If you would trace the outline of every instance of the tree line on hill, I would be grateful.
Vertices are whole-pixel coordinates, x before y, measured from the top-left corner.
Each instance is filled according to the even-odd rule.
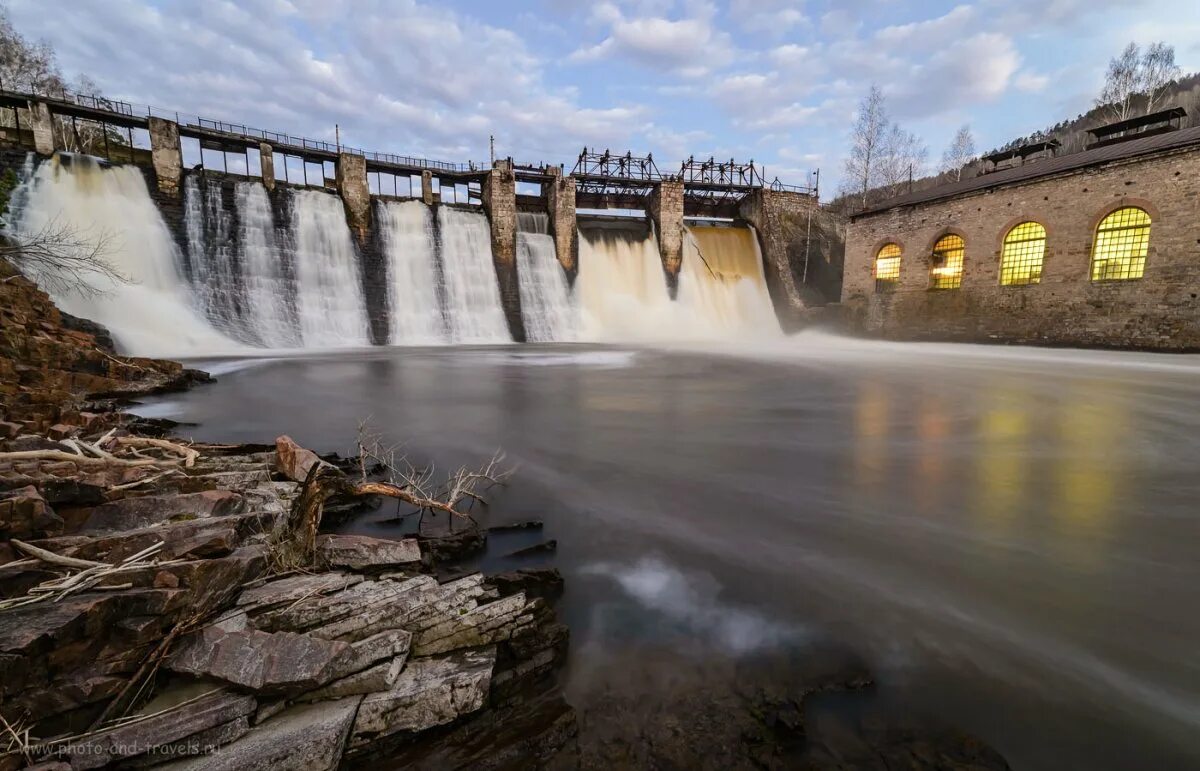
[[[985,169],[969,125],[961,126],[932,174],[927,164],[928,150],[924,142],[889,119],[883,92],[874,84],[859,105],[839,195],[828,206],[845,214],[862,210],[897,196],[980,175]],[[1110,61],[1103,89],[1088,112],[1026,136],[1016,138],[982,156],[1045,141],[1057,142],[1056,155],[1085,151],[1089,142],[1088,131],[1108,124],[1176,106],[1187,110],[1184,127],[1200,125],[1200,72],[1181,76],[1173,47],[1158,41],[1143,48],[1132,41],[1119,55]]]

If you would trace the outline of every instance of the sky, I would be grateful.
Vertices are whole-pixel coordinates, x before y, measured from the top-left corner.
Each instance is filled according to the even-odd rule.
[[[1200,3],[1195,0],[875,0],[611,0],[441,0],[0,0],[23,35],[51,43],[69,80],[85,73],[111,98],[330,141],[338,124],[343,144],[365,149],[461,162],[487,160],[489,136],[495,136],[496,157],[512,156],[518,163],[573,163],[583,147],[653,154],[660,169],[675,168],[688,155],[755,162],[786,183],[804,184],[810,172],[820,168],[823,199],[837,190],[857,103],[873,83],[883,88],[892,118],[927,142],[934,165],[961,124],[970,123],[981,152],[1090,109],[1109,60],[1129,41],[1172,43],[1184,72],[1200,70]]]

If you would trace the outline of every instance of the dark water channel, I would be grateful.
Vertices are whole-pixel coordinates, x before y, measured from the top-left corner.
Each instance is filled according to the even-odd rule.
[[[751,353],[576,347],[387,350],[260,362],[151,409],[197,424],[198,439],[264,442],[283,432],[318,450],[348,450],[360,418],[443,465],[480,460],[500,445],[521,468],[487,513],[492,523],[543,518],[569,588],[561,608],[573,632],[568,698],[579,707],[612,695],[660,688],[662,678],[710,671],[704,656],[733,660],[839,641],[859,653],[879,679],[879,696],[900,709],[929,715],[979,735],[1019,769],[1200,767],[1200,358],[1135,354],[865,343],[810,336]],[[354,523],[360,532],[386,533],[385,511]]]

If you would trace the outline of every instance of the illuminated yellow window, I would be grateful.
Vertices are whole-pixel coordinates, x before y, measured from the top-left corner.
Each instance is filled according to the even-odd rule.
[[[890,243],[882,247],[878,253],[874,264],[875,286],[876,292],[882,292],[894,289],[899,280],[902,249],[896,244]]]
[[[1139,279],[1143,276],[1149,241],[1151,219],[1146,211],[1135,207],[1126,207],[1113,212],[1104,218],[1098,225],[1092,253],[1092,281]]]
[[[1004,286],[1026,285],[1040,283],[1046,245],[1046,230],[1041,224],[1034,222],[1024,222],[1013,227],[1004,238],[1000,268],[1000,283]]]
[[[931,287],[937,289],[956,289],[961,286],[965,248],[965,241],[959,235],[949,234],[941,238],[935,245],[933,251],[933,263],[931,269]]]

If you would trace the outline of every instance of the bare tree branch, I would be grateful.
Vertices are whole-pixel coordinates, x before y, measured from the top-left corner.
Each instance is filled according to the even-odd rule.
[[[129,283],[133,280],[121,272],[110,260],[114,238],[111,232],[103,230],[91,232],[81,230],[55,217],[38,231],[29,234],[7,231],[0,235],[0,258],[6,259],[52,294],[75,294],[91,297],[107,293],[112,286]]]

